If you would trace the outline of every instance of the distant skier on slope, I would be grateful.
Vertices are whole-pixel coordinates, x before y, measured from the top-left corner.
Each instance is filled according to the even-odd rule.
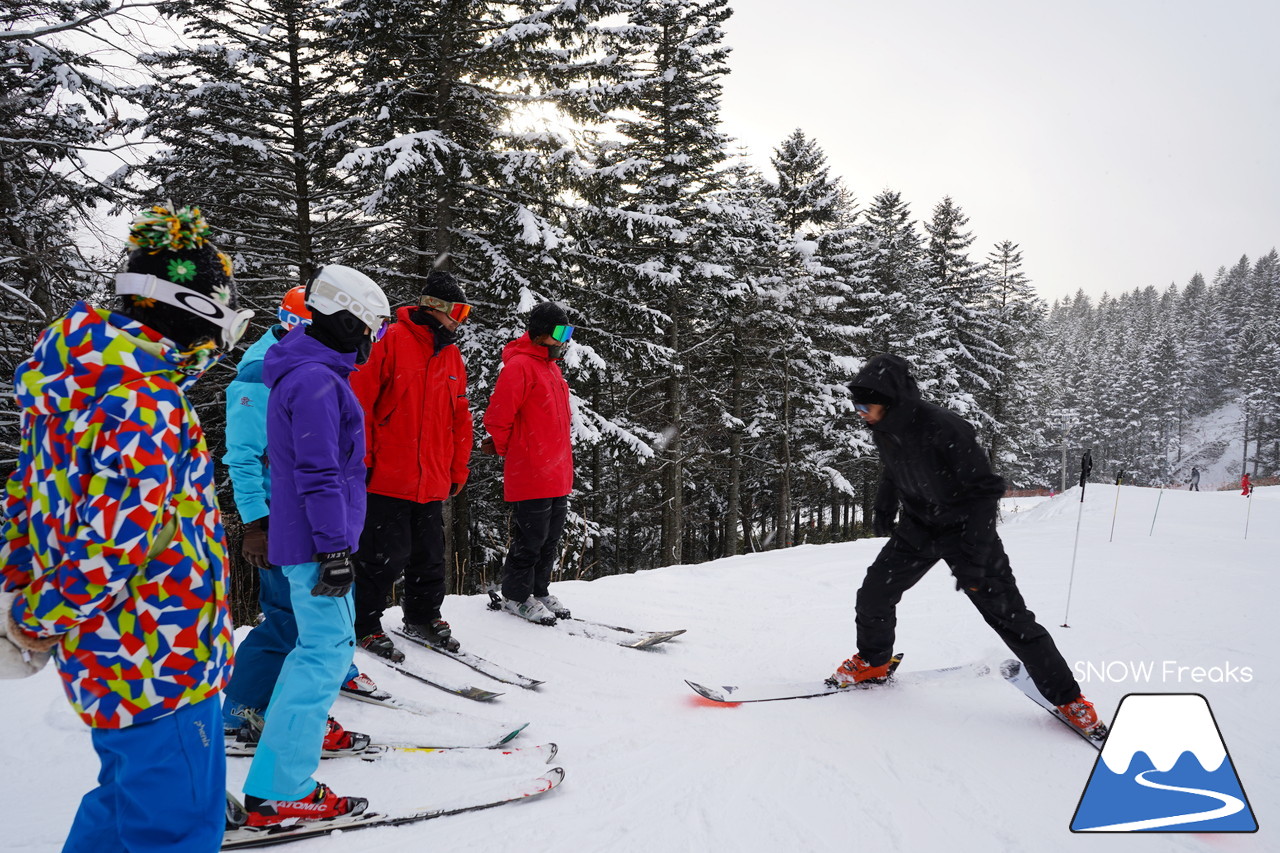
[[[1251,497],[1252,487],[1249,475],[1246,471],[1242,477],[1241,483],[1242,489],[1242,496]]]
[[[838,668],[833,679],[841,686],[884,679],[889,674],[895,636],[897,602],[939,560],[947,561],[960,589],[1023,664],[1041,693],[1081,730],[1089,732],[1101,723],[1052,639],[1024,603],[996,528],[999,501],[1005,491],[1005,482],[992,472],[986,452],[979,445],[972,425],[954,413],[922,400],[906,360],[890,354],[872,358],[849,385],[857,411],[871,430],[884,467],[873,515],[873,531],[890,539],[869,569],[856,598],[858,652]],[[900,504],[903,514],[895,523]]]
[[[1199,491],[1200,473],[1198,467],[1193,466],[1190,473],[1189,484],[1189,491]]]

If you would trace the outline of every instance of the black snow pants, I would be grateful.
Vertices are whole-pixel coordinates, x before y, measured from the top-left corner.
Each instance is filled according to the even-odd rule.
[[[1022,664],[1044,697],[1054,704],[1065,704],[1080,695],[1080,687],[1047,630],[1036,621],[1034,613],[1028,609],[1019,591],[1002,543],[996,536],[984,577],[977,581],[966,581],[962,586],[963,592]],[[945,560],[953,570],[963,565],[957,536],[926,541],[918,549],[895,532],[870,567],[857,595],[856,616],[858,653],[869,665],[882,665],[892,656],[895,641],[896,607],[905,592],[916,584],[938,560]]]
[[[546,596],[567,514],[568,496],[554,498],[534,499],[512,502],[512,541],[504,562],[502,573],[502,594],[504,598],[523,603],[531,594],[539,597]]]
[[[361,536],[359,552],[355,555],[356,575],[354,597],[356,639],[382,632],[381,619],[395,582],[403,575],[405,580],[404,589],[403,618],[406,623],[426,624],[439,617],[446,589],[442,500],[423,503],[369,493],[366,520]]]

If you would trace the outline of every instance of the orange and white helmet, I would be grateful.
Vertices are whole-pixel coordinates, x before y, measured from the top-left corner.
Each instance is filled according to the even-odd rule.
[[[312,320],[312,313],[305,303],[305,297],[306,287],[301,285],[288,290],[282,299],[277,318],[287,331],[299,325],[309,325]]]

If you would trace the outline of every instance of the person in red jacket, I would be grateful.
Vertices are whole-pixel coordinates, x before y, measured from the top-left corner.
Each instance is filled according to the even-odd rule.
[[[574,330],[564,308],[554,302],[543,302],[530,313],[526,334],[504,346],[502,366],[482,422],[489,435],[482,444],[482,452],[504,457],[504,499],[511,504],[515,530],[502,572],[503,608],[530,621],[550,624],[571,614],[547,589],[565,522],[574,473],[570,423],[571,411],[568,386],[557,363]]]
[[[428,275],[418,305],[398,308],[397,322],[373,350],[370,359],[351,378],[351,385],[365,412],[368,476],[368,512],[356,560],[355,631],[359,646],[398,663],[405,657],[384,632],[380,621],[393,585],[404,575],[403,629],[405,633],[453,652],[461,646],[440,614],[446,588],[442,501],[459,493],[467,481],[474,429],[467,396],[465,364],[455,341],[458,329],[471,313],[465,294],[449,273],[435,270]]]
[[[1251,495],[1252,488],[1249,476],[1247,472],[1245,472],[1242,477],[1241,486],[1242,484],[1242,495],[1247,497]]]

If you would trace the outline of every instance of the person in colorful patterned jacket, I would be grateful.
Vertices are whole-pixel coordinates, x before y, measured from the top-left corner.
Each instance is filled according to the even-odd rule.
[[[358,544],[366,510],[363,412],[347,381],[356,364],[367,359],[371,345],[387,330],[390,308],[383,291],[368,277],[349,267],[333,264],[322,267],[307,285],[305,305],[312,311],[312,324],[295,328],[265,353],[262,376],[268,388],[267,445],[271,481],[270,530],[266,560],[278,567],[288,581],[291,607],[297,624],[297,643],[285,659],[265,714],[265,723],[244,787],[248,825],[263,826],[294,819],[309,820],[363,813],[369,803],[364,798],[339,796],[313,778],[331,725],[327,714],[351,666],[355,643],[351,587],[355,578],[351,554]],[[346,732],[339,746],[357,747]]]
[[[558,363],[574,331],[564,308],[553,302],[543,302],[531,311],[525,335],[508,343],[502,352],[503,368],[497,378],[483,421],[488,435],[482,443],[481,452],[504,458],[504,499],[511,504],[514,533],[502,570],[502,608],[530,621],[551,625],[559,618],[569,618],[570,612],[548,589],[565,522],[574,476],[569,389]]]
[[[468,464],[473,445],[473,425],[466,388],[467,372],[456,342],[457,330],[471,313],[464,292],[449,273],[437,270],[428,274],[417,306],[403,307],[385,339],[374,347],[369,361],[352,376],[351,385],[365,411],[369,512],[356,561],[356,634],[361,647],[398,663],[405,656],[384,633],[381,620],[392,587],[400,576],[404,576],[403,627],[405,634],[453,652],[461,646],[440,612],[446,591],[446,572],[443,501],[460,493],[469,475]]]
[[[263,381],[263,359],[268,350],[296,326],[311,323],[311,313],[305,304],[305,285],[287,291],[277,312],[279,322],[247,349],[238,365],[237,378],[228,385],[226,396],[226,452],[223,459],[230,473],[236,506],[243,524],[242,553],[246,561],[259,570],[259,603],[263,618],[237,646],[234,671],[224,693],[223,716],[224,734],[252,739],[257,733],[240,731],[247,719],[251,726],[258,724],[269,701],[285,659],[297,642],[297,626],[291,604],[288,580],[267,558],[270,490],[270,471],[267,461],[267,410],[270,391]],[[375,693],[377,686],[352,663],[342,690],[358,696]],[[326,749],[338,748],[345,732],[335,722],[326,737]]]
[[[51,651],[70,704],[92,730],[92,742],[101,762],[97,786],[83,797],[63,851],[217,851],[224,831],[225,761],[218,696],[228,676],[233,634],[226,598],[228,568],[225,538],[215,494],[214,468],[198,417],[184,392],[244,332],[253,312],[238,310],[230,259],[210,243],[209,229],[197,208],[154,207],[133,222],[124,269],[114,280],[121,304],[115,312],[80,302],[40,335],[31,358],[15,372],[16,392],[22,411],[19,465],[7,485],[0,550],[2,645],[13,644],[32,654]]]

